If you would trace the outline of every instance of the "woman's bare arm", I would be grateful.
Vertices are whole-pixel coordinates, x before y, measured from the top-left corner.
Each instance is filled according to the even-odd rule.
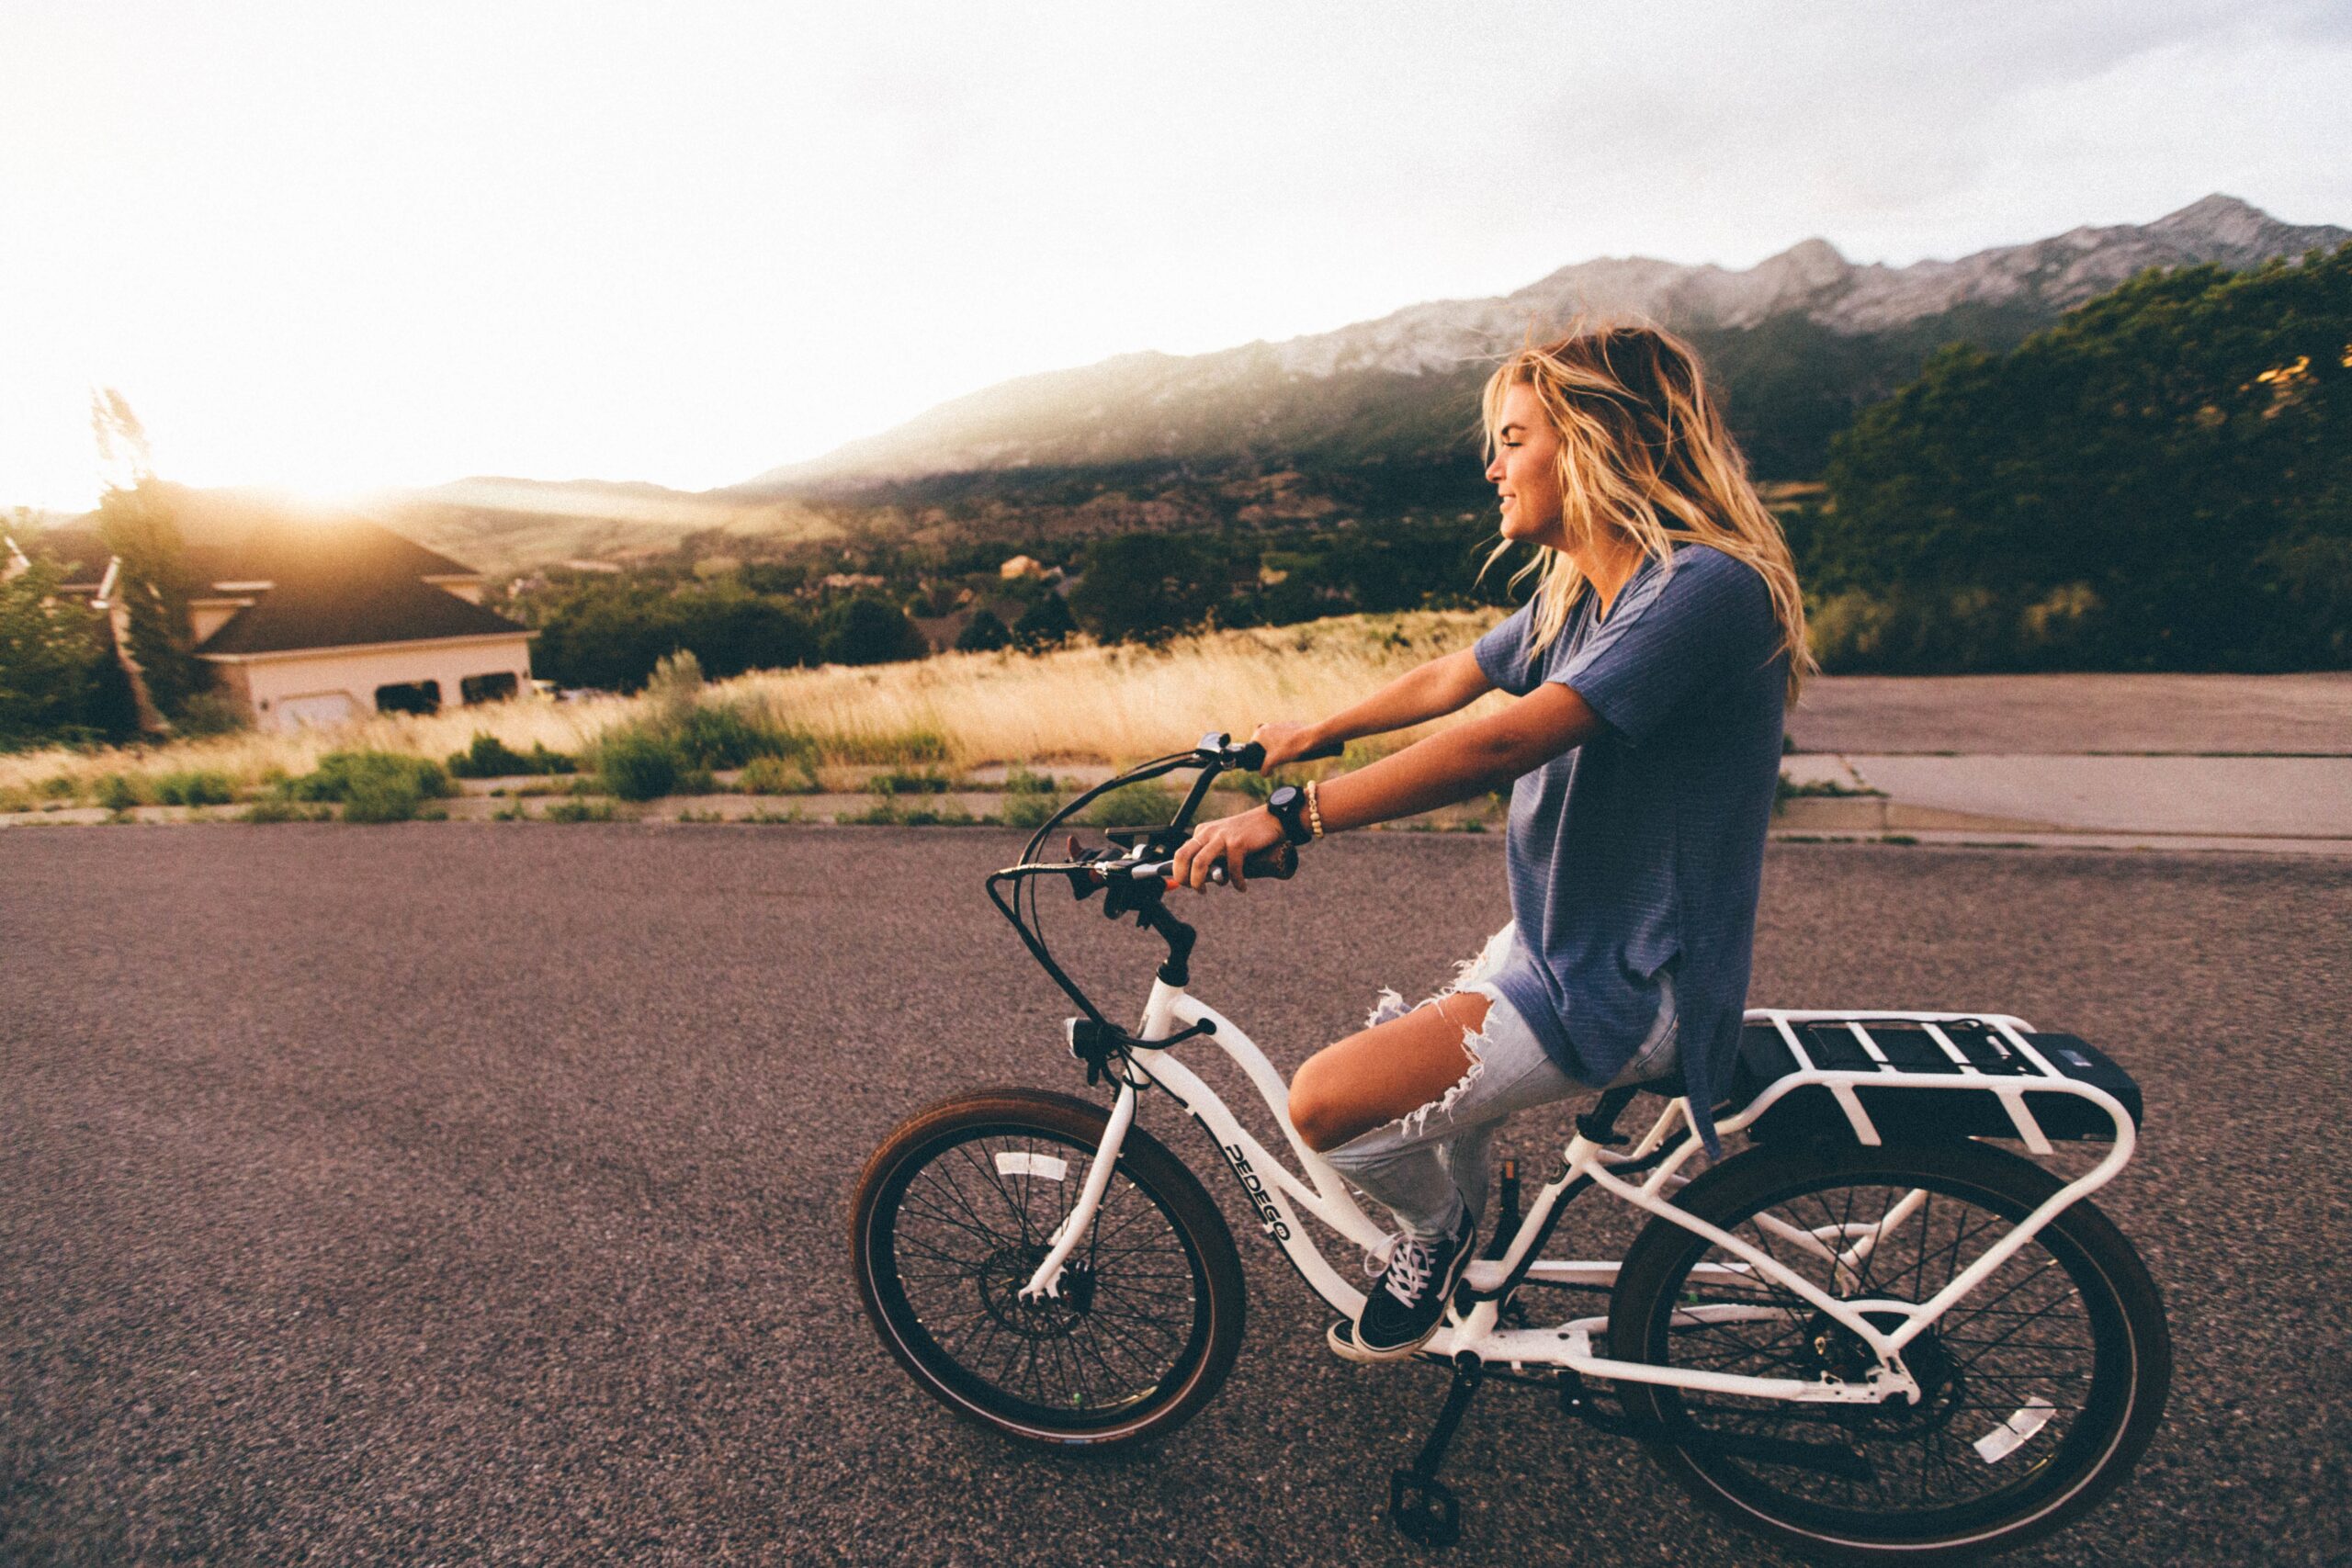
[[[1362,769],[1330,778],[1317,786],[1323,826],[1327,834],[1423,812],[1497,788],[1600,733],[1606,722],[1571,688],[1555,682],[1544,683],[1501,712],[1450,727]],[[1171,874],[1177,883],[1204,892],[1210,868],[1223,863],[1231,886],[1247,887],[1243,863],[1248,854],[1283,841],[1284,827],[1263,807],[1197,826],[1172,860]],[[1405,683],[1445,660],[1410,674],[1338,718],[1348,719],[1377,705]]]
[[[1320,809],[1328,833],[1423,812],[1507,785],[1517,777],[1596,736],[1606,725],[1576,691],[1557,682],[1546,682],[1500,713],[1449,728],[1365,767],[1330,779],[1319,786]]]
[[[1306,750],[1407,728],[1458,711],[1494,687],[1476,663],[1473,649],[1464,649],[1417,666],[1360,703],[1307,728],[1301,738]]]

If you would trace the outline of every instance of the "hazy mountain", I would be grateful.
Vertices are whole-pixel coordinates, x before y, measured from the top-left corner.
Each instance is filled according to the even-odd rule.
[[[721,494],[857,494],[944,476],[1177,463],[1325,468],[1452,461],[1469,456],[1476,388],[1495,355],[1584,315],[1646,317],[1691,335],[1725,381],[1733,417],[1761,474],[1793,479],[1817,472],[1827,437],[1859,408],[1909,378],[1934,346],[1962,338],[2000,348],[2146,267],[2218,262],[2233,267],[2345,243],[2352,230],[2283,224],[2237,198],[2217,194],[2148,224],[2076,229],[2050,239],[1901,267],[1850,263],[1826,240],[1810,239],[1745,271],[1641,258],[1606,258],[1566,266],[1504,298],[1425,303],[1333,332],[1191,356],[1147,353],[1016,379],[958,400],[809,462],[772,469]]]
[[[680,491],[640,481],[548,481],[480,475],[425,490],[389,491],[367,499],[358,509],[417,541],[495,576],[577,558],[625,562],[669,554],[690,543],[699,554],[723,553],[733,540],[785,546],[840,536],[835,523],[795,499]]]

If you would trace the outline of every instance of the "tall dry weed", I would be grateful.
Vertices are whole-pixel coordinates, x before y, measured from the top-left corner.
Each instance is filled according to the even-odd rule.
[[[1409,668],[1467,645],[1497,619],[1497,612],[1471,610],[1346,616],[1280,627],[1218,631],[1174,640],[1161,648],[1080,645],[1044,654],[950,653],[900,664],[760,672],[699,687],[699,701],[757,711],[778,727],[812,737],[824,761],[936,763],[961,769],[989,762],[1128,761],[1188,747],[1212,728],[1244,736],[1259,722],[1316,719],[1350,705]],[[441,760],[485,731],[519,751],[537,744],[576,756],[614,726],[652,718],[651,705],[695,698],[667,687],[655,696],[560,703],[528,700],[448,709],[431,716],[378,715],[339,727],[274,735],[250,731],[153,746],[78,750],[58,748],[0,756],[0,792],[33,795],[60,778],[85,797],[109,774],[141,779],[195,768],[221,773],[243,788],[309,772],[330,750],[376,750]],[[1388,743],[1406,744],[1420,731],[1406,731]]]

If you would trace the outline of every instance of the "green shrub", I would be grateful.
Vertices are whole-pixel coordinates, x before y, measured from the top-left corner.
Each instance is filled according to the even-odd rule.
[[[216,771],[190,770],[164,774],[155,780],[153,785],[157,800],[164,805],[196,807],[230,804],[234,798],[233,787],[226,775]]]
[[[823,750],[835,760],[847,763],[887,764],[933,763],[946,761],[949,752],[944,737],[933,729],[915,728],[877,736],[838,736],[825,742]]]
[[[1056,796],[1026,791],[1005,794],[996,816],[998,820],[1007,826],[1030,829],[1042,826],[1062,804]]]
[[[38,787],[41,795],[55,799],[69,799],[77,794],[77,786],[71,777],[62,774],[52,776],[41,782]]]
[[[138,784],[131,779],[120,774],[109,774],[100,781],[96,792],[96,803],[112,812],[120,813],[128,811],[142,803],[142,795]]]
[[[893,770],[874,776],[869,782],[869,787],[879,795],[889,795],[946,793],[954,781],[933,769],[919,773]]]
[[[626,801],[646,801],[668,795],[675,786],[678,772],[676,758],[667,741],[633,727],[625,727],[606,733],[598,747],[598,773],[607,792]]]
[[[1159,826],[1170,822],[1183,799],[1176,790],[1156,781],[1146,781],[1115,790],[1091,803],[1078,819],[1089,826]]]
[[[1799,783],[1783,773],[1777,782],[1773,809],[1775,814],[1780,813],[1787,801],[1796,798],[1829,797],[1883,797],[1886,792],[1869,786],[1852,787],[1834,780],[1820,780]]]
[[[820,785],[808,762],[804,760],[789,761],[779,757],[757,757],[745,765],[738,780],[737,788],[741,793],[749,795],[798,795],[820,793]]]
[[[669,739],[683,763],[707,768],[736,768],[763,756],[814,761],[817,749],[810,738],[781,726],[735,703],[694,705],[662,724],[660,731]]]
[[[673,793],[689,795],[698,795],[717,793],[719,787],[713,773],[707,768],[694,768],[680,772],[673,786]]]
[[[250,727],[252,717],[243,703],[224,692],[204,692],[191,696],[173,717],[173,729],[179,737],[194,739],[239,732]]]
[[[574,798],[556,802],[548,807],[542,819],[560,823],[607,822],[615,819],[614,808],[609,801],[591,801]]]
[[[288,798],[303,801],[348,803],[355,792],[365,792],[374,800],[404,794],[415,800],[447,798],[458,792],[445,767],[431,760],[379,751],[339,751],[322,757],[311,773],[287,781],[280,786]]]
[[[254,802],[242,815],[240,820],[251,824],[268,824],[322,820],[328,815],[327,808],[306,807],[283,798],[266,798]]]
[[[1018,765],[1010,769],[1003,787],[1008,793],[1049,795],[1055,793],[1057,786],[1054,776],[1049,773],[1038,773]]]
[[[343,798],[342,819],[347,823],[372,824],[405,821],[417,818],[425,799],[412,778],[390,773],[379,773],[357,779],[348,787]]]
[[[945,802],[935,807],[916,807],[901,808],[899,820],[907,826],[948,825],[965,826],[973,825],[980,820],[959,804]]]
[[[1217,787],[1231,789],[1261,804],[1266,801],[1281,781],[1267,773],[1237,770],[1220,774]]]
[[[956,641],[955,648],[959,651],[991,651],[1008,647],[1012,640],[1012,633],[1000,617],[986,608],[980,608],[969,619]]]
[[[570,774],[577,770],[574,759],[547,748],[543,742],[534,742],[530,753],[516,752],[495,735],[477,731],[466,751],[451,753],[447,763],[447,772],[458,779],[480,779],[522,775]]]
[[[834,819],[837,824],[919,826],[934,825],[973,825],[981,820],[956,803],[943,803],[937,807],[906,807],[888,796],[882,796],[865,811],[837,814]]]

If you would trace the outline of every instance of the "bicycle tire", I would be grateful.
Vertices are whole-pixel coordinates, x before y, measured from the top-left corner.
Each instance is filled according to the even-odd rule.
[[[2140,1258],[2104,1213],[2078,1199],[1907,1348],[1905,1359],[1926,1386],[1920,1405],[1843,1406],[1745,1401],[1648,1384],[1619,1385],[1627,1415],[1694,1436],[1645,1446],[1675,1482],[1719,1517],[1809,1555],[1856,1561],[1945,1562],[2005,1551],[2057,1529],[2093,1507],[2128,1475],[2154,1436],[2168,1392],[2172,1350],[2160,1297]],[[1925,1300],[1986,1247],[2064,1185],[2041,1166],[1982,1144],[1963,1141],[1874,1148],[1838,1144],[1751,1150],[1693,1180],[1677,1198],[1678,1206],[1750,1244],[1780,1236],[1779,1258],[1818,1285],[1837,1269],[1756,1222],[1763,1213],[1853,1249],[1853,1215],[1887,1214],[1897,1193],[1922,1193],[1911,1215],[1888,1233],[1891,1261],[1871,1253],[1832,1297]],[[1691,1274],[1702,1261],[1736,1257],[1705,1238],[1660,1218],[1645,1228],[1627,1255],[1609,1321],[1611,1352],[1622,1359],[1772,1375],[1819,1376],[1842,1353],[1841,1377],[1863,1371],[1861,1342],[1793,1293],[1759,1278]],[[1830,1442],[1871,1461],[1871,1483],[1732,1450],[1741,1436]],[[1929,1497],[1931,1476],[1939,1486],[1982,1485],[1976,1497]]]
[[[890,1353],[926,1392],[965,1418],[1023,1443],[1057,1449],[1116,1450],[1166,1434],[1185,1422],[1217,1393],[1238,1354],[1246,1307],[1241,1263],[1224,1218],[1193,1173],[1149,1134],[1131,1126],[1087,1245],[1072,1255],[1062,1300],[1028,1306],[1017,1301],[1017,1287],[1046,1254],[1046,1236],[1075,1199],[1109,1119],[1103,1106],[1046,1090],[1010,1089],[974,1091],[925,1108],[899,1125],[870,1157],[855,1189],[850,1221],[854,1269],[866,1312]],[[931,1266],[910,1272],[902,1253]]]

